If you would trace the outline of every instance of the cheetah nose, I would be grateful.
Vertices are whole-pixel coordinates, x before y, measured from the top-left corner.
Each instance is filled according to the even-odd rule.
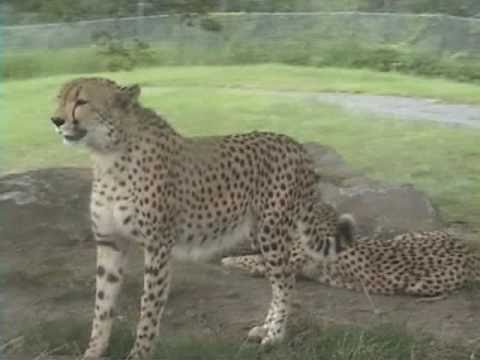
[[[59,127],[63,125],[65,122],[65,120],[59,117],[52,117],[51,120],[55,126]]]

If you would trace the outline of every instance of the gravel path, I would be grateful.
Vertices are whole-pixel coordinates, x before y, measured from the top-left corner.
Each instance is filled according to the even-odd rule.
[[[366,95],[356,94],[323,93],[310,93],[303,96],[312,100],[338,105],[352,111],[358,111],[389,115],[398,118],[410,120],[423,120],[434,121],[454,125],[480,128],[480,106],[457,104],[450,104],[439,102],[438,100],[414,98],[395,96]]]
[[[452,126],[459,126],[476,128],[480,128],[480,106],[463,104],[455,104],[445,103],[436,99],[419,98],[399,96],[355,94],[341,93],[317,92],[291,91],[280,91],[262,90],[254,88],[244,87],[233,87],[229,88],[222,88],[226,91],[239,91],[264,95],[284,96],[316,102],[327,103],[339,106],[353,112],[365,112],[380,115],[384,115],[404,120],[415,121],[433,121],[438,122]],[[157,91],[165,88],[162,87],[151,86],[146,88],[147,91]]]
[[[353,94],[343,93],[313,92],[281,91],[276,91],[241,89],[247,91],[254,91],[257,93],[300,98],[306,101],[312,101],[332,104],[337,105],[353,112],[358,111],[381,115],[385,115],[405,120],[418,121],[424,120],[438,122],[454,126],[462,126],[480,128],[480,106],[461,104],[454,104],[444,103],[439,100],[398,96]]]

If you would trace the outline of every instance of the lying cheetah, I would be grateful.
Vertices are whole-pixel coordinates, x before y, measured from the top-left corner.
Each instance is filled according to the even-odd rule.
[[[249,237],[262,255],[266,273],[272,285],[272,299],[265,321],[250,331],[249,337],[267,345],[281,340],[284,336],[295,279],[290,264],[295,244],[303,243],[302,250],[319,259],[331,257],[345,249],[351,240],[353,219],[348,216],[338,217],[336,212],[324,217],[315,185],[316,177],[311,161],[302,146],[287,136],[256,132],[240,135],[189,138],[181,135],[162,117],[139,103],[139,86],[121,87],[111,80],[96,78],[80,78],[65,83],[58,95],[58,107],[51,120],[64,141],[71,144],[82,143],[91,151],[94,164],[94,177],[91,201],[91,215],[97,247],[97,265],[95,309],[91,338],[83,359],[96,359],[105,351],[110,336],[114,308],[123,280],[128,243],[135,242],[144,247],[144,289],[135,343],[127,359],[143,359],[151,355],[154,340],[159,331],[160,318],[166,302],[170,283],[170,261],[174,246],[177,251],[195,257],[202,257]]]
[[[389,295],[402,294],[424,296],[439,296],[464,286],[467,281],[475,280],[480,281],[480,261],[478,257],[471,253],[463,242],[454,238],[445,232],[437,231],[430,232],[411,232],[399,235],[389,240],[371,239],[365,238],[356,240],[347,250],[341,253],[333,260],[317,261],[304,252],[298,257],[303,257],[302,267],[297,269],[298,274],[327,285],[361,291],[365,289],[372,293]],[[243,269],[255,275],[263,275],[265,271],[264,261],[261,254],[236,257],[227,257],[222,260],[223,266]]]

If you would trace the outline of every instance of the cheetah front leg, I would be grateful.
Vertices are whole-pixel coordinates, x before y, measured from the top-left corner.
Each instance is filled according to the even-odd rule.
[[[258,238],[266,270],[266,274],[271,283],[272,289],[272,298],[267,316],[263,324],[255,327],[249,332],[248,337],[251,340],[260,340],[262,345],[270,345],[282,340],[285,335],[287,322],[290,310],[293,292],[295,285],[295,276],[288,263],[289,259],[289,254],[286,245],[286,237],[288,232],[284,222],[275,223],[266,221],[259,228]]]
[[[126,249],[121,249],[117,242],[111,241],[97,240],[97,262],[96,285],[95,307],[94,316],[89,344],[83,358],[84,360],[97,359],[102,355],[107,348],[112,326],[114,310],[123,280],[123,273],[126,260]]]
[[[135,343],[126,360],[146,359],[150,356],[153,350],[154,341],[159,332],[160,320],[162,313],[168,297],[170,282],[170,268],[171,246],[163,245],[150,245],[145,248],[144,288],[141,300],[141,308],[140,319],[138,323]]]

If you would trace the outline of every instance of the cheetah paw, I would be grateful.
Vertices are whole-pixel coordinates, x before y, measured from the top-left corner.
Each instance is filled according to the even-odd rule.
[[[222,265],[226,267],[233,267],[234,265],[234,257],[225,257],[221,259],[221,261]]]
[[[125,360],[139,360],[148,358],[147,354],[142,354],[138,352],[131,352],[126,358]]]
[[[84,354],[81,358],[81,360],[105,360],[109,358],[99,355],[92,355],[91,353],[89,354]]]
[[[262,326],[256,326],[252,328],[249,332],[247,336],[248,341],[257,342],[263,342],[263,339],[266,337],[268,330],[265,325],[260,325]]]
[[[134,354],[129,354],[125,360],[136,360],[145,359],[146,357],[140,355]]]
[[[284,337],[279,336],[275,336],[267,335],[261,340],[260,344],[264,347],[268,347],[273,346],[281,342],[283,338]]]

